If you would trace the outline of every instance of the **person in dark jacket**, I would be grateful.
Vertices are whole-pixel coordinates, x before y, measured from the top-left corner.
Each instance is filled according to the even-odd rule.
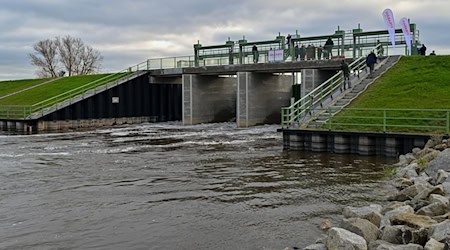
[[[253,45],[252,49],[253,61],[254,63],[258,63],[259,55],[258,49],[256,45]]]
[[[425,56],[426,54],[426,49],[427,49],[425,45],[426,44],[422,44],[422,46],[419,50],[420,54],[421,55]]]
[[[300,60],[302,61],[305,60],[306,53],[306,49],[304,45],[302,45],[299,49]]]
[[[328,37],[327,41],[325,43],[324,48],[324,52],[326,59],[330,59],[331,56],[332,58],[332,49],[334,45],[334,43],[332,39],[330,38],[332,37]]]
[[[376,62],[377,64],[377,57],[373,51],[371,51],[367,57],[366,59],[366,63],[370,70],[369,78],[372,78],[373,76],[374,66]]]
[[[323,50],[322,46],[319,46],[317,49],[317,54],[318,60],[321,60],[322,58],[322,54]]]
[[[351,88],[350,75],[350,70],[348,64],[344,61],[346,60],[342,60],[341,67],[342,73],[343,71],[344,81],[344,91],[346,88],[346,83],[348,86],[348,88]]]
[[[286,44],[288,47],[289,49],[291,45],[291,36],[289,33],[286,38]]]

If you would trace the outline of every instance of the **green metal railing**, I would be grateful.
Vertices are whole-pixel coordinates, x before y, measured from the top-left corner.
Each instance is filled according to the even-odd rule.
[[[42,114],[51,109],[58,109],[56,105],[61,103],[63,105],[72,103],[74,99],[82,98],[86,95],[102,91],[118,84],[120,80],[128,79],[125,77],[130,77],[132,73],[144,70],[161,69],[175,68],[192,67],[193,65],[193,56],[184,56],[182,57],[174,57],[166,58],[150,59],[115,73],[93,81],[71,90],[32,105],[0,105],[0,118],[7,119],[23,119],[30,118],[34,114],[41,112]]]
[[[41,112],[45,112],[49,108],[59,103],[64,103],[64,101],[71,103],[73,98],[77,97],[84,98],[85,95],[92,93],[96,93],[108,88],[109,86],[113,85],[117,85],[118,81],[131,74],[130,72],[121,72],[109,75],[83,85],[47,99],[32,105],[0,105],[0,118],[13,119],[23,119],[29,117],[34,113]]]
[[[329,116],[327,121],[320,129],[337,131],[341,130],[350,131],[378,132],[403,133],[443,134],[449,134],[450,130],[450,110],[440,109],[357,109],[349,108],[337,109],[327,108],[326,112]]]
[[[303,118],[308,114],[312,112],[317,105],[322,104],[330,95],[343,86],[344,81],[342,72],[338,72],[329,79],[320,85],[300,99],[288,107],[283,107],[281,110],[281,124],[282,128],[288,128],[295,123],[299,122]],[[360,77],[360,73],[362,70],[366,70],[366,56],[357,59],[350,64],[349,63],[349,68],[353,75]],[[379,45],[375,46],[372,50],[376,51],[381,45],[380,43]]]

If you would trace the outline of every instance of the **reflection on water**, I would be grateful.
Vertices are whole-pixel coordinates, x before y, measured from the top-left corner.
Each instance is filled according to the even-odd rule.
[[[303,247],[314,242],[320,233],[319,224],[327,217],[337,222],[342,208],[347,205],[357,206],[382,201],[384,191],[383,166],[393,163],[381,158],[301,152],[286,152],[282,150],[281,134],[275,132],[278,126],[263,126],[247,129],[237,129],[233,123],[208,124],[193,126],[183,126],[177,123],[143,125],[83,132],[21,136],[0,136],[0,248],[15,249],[28,248],[51,249],[56,248],[101,249],[282,249],[288,246]]]

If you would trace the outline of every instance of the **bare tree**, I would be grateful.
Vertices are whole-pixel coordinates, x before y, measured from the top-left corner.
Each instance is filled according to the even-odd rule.
[[[76,75],[83,75],[95,73],[100,69],[100,63],[103,58],[99,52],[91,47],[84,44],[80,38],[74,38],[67,34],[65,37],[57,37],[53,40],[46,40],[37,42],[33,47],[34,51],[30,56],[32,65],[38,66],[37,74],[41,77],[56,77],[59,70],[64,70],[69,76]]]
[[[57,77],[57,63],[58,65],[57,50],[58,46],[56,42],[52,40],[47,39],[47,40],[40,41],[34,44],[33,48],[35,52],[29,55],[31,59],[31,64],[36,66],[39,68],[38,75],[42,77]]]
[[[91,74],[96,72],[98,71],[100,66],[98,62],[103,60],[103,58],[100,53],[89,46],[85,46],[83,50],[81,51],[80,56],[80,62],[77,69],[78,69],[77,73],[81,75]]]
[[[60,60],[67,72],[68,76],[77,75],[77,68],[80,63],[80,58],[82,51],[84,47],[84,44],[81,39],[72,37],[68,35],[62,38],[56,38]]]

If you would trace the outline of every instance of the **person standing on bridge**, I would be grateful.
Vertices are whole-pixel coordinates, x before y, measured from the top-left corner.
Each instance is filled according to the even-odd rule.
[[[346,60],[342,60],[341,67],[342,72],[344,77],[344,82],[343,87],[344,85],[344,90],[346,89],[346,85],[348,85],[348,88],[351,88],[350,75],[350,70],[348,64],[344,61]]]
[[[291,36],[289,33],[286,38],[287,42],[286,40],[286,43],[289,49],[291,46]]]
[[[304,45],[302,44],[300,48],[299,49],[300,60],[302,61],[305,60],[306,53],[306,49]]]
[[[330,38],[332,37],[328,37],[327,41],[325,43],[324,47],[324,51],[326,51],[326,59],[330,59],[331,56],[332,58],[332,49],[334,45],[334,43],[332,39]]]
[[[322,54],[323,50],[322,46],[319,46],[317,49],[317,54],[318,60],[321,60],[322,58]]]
[[[259,54],[258,49],[256,45],[253,45],[252,49],[253,61],[254,63],[258,63],[259,58]]]

